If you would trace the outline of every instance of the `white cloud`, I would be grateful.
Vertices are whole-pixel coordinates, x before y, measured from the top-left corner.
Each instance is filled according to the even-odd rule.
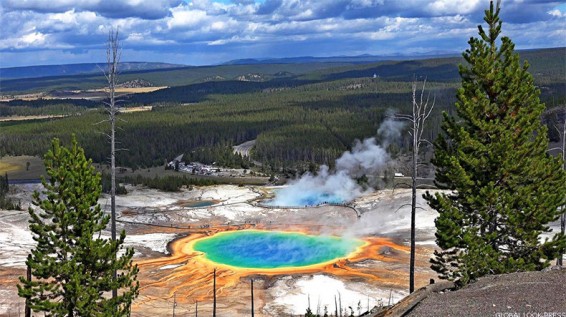
[[[94,7],[99,4],[102,0],[51,0],[47,2],[43,0],[3,0],[3,6],[8,9],[15,10],[30,10],[40,12],[62,12],[67,11],[74,8],[79,8]]]
[[[556,17],[561,18],[566,17],[566,13],[561,12],[559,9],[553,9],[555,10],[548,11],[548,14],[554,17]]]
[[[39,32],[35,32],[33,33],[27,34],[21,37],[20,39],[22,40],[19,42],[24,44],[22,45],[41,45],[45,43],[46,38],[45,34],[43,34]]]
[[[2,39],[0,39],[0,50],[9,49],[16,49],[18,50],[23,49],[31,50],[44,49],[64,49],[70,46],[59,43],[54,42],[52,37],[50,35],[42,33],[38,31],[32,31],[21,35],[17,37],[13,37]]]
[[[217,46],[224,45],[232,43],[247,43],[256,42],[261,38],[254,36],[247,36],[243,37],[237,36],[233,36],[233,37],[226,39],[222,39],[211,41],[207,45],[213,46]]]
[[[51,19],[54,20],[59,23],[70,24],[76,24],[77,21],[74,9],[62,13],[58,13],[51,16]]]
[[[365,33],[364,32],[365,37],[369,40],[376,40],[374,41],[381,40],[386,40],[395,38],[395,34],[392,33],[384,30],[380,30],[380,31]]]
[[[485,1],[475,0],[436,0],[429,3],[426,7],[428,11],[435,15],[441,15],[464,14],[468,14],[473,12],[485,3]]]
[[[373,7],[384,4],[384,0],[353,0],[350,5],[350,7],[355,8],[368,8]]]
[[[90,53],[82,54],[83,51],[93,51],[104,47],[110,27],[118,27],[125,47],[131,47],[153,58],[174,51],[178,63],[181,56],[186,56],[188,64],[194,64],[193,60],[219,62],[224,60],[209,60],[215,58],[260,57],[310,55],[339,55],[401,53],[441,49],[460,50],[470,36],[476,36],[478,23],[483,23],[480,17],[488,2],[484,0],[266,0],[261,4],[247,0],[225,1],[221,3],[210,0],[48,0],[1,0],[0,13],[2,28],[0,35],[0,56],[5,62],[8,51],[33,51],[37,56],[58,57],[46,52],[71,48],[77,57],[92,61]],[[520,48],[563,46],[565,14],[557,8],[556,2],[505,0],[501,14],[506,14],[503,29]],[[61,62],[74,60],[61,53]],[[9,54],[11,61],[20,62]]]
[[[172,17],[168,18],[167,24],[170,29],[179,28],[189,28],[198,26],[209,19],[206,12],[202,10],[197,10],[189,9],[185,7],[180,7],[172,10]]]
[[[43,13],[57,13],[66,12],[71,10],[96,12],[103,16],[116,18],[133,17],[137,17],[145,19],[156,19],[164,17],[169,14],[169,9],[179,5],[184,1],[180,0],[51,0],[47,1],[43,0],[3,0],[3,7],[10,11],[25,10]]]
[[[150,45],[173,45],[176,43],[171,40],[163,40],[154,38],[148,31],[144,33],[129,33],[123,41],[123,45],[127,46],[134,45],[138,46],[143,44]]]
[[[45,14],[43,19],[37,22],[33,22],[38,28],[52,33],[75,30],[79,33],[84,33],[92,23],[101,22],[102,19],[93,12],[77,12],[73,9],[62,13]]]

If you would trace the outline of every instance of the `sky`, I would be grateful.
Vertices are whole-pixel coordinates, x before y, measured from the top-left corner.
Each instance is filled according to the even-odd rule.
[[[483,23],[483,11],[490,6],[487,0],[63,0],[0,0],[0,67],[100,62],[105,60],[105,47],[110,29],[118,29],[122,48],[122,61],[163,62],[190,65],[211,65],[242,58],[272,58],[306,56],[405,55],[431,53],[459,53],[466,49],[469,38],[477,35],[477,25]],[[566,46],[566,4],[562,1],[538,0],[502,0],[503,35],[511,37],[518,49]]]

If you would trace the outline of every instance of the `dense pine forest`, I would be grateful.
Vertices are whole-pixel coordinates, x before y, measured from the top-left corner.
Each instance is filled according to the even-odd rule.
[[[125,81],[134,77],[152,81],[156,85],[169,84],[170,88],[148,93],[135,94],[121,98],[123,107],[150,105],[153,110],[144,112],[121,113],[117,136],[120,148],[125,149],[117,155],[117,165],[139,168],[163,165],[165,161],[182,154],[191,159],[227,166],[248,168],[258,161],[264,171],[301,170],[312,169],[312,164],[331,164],[341,153],[350,148],[354,140],[375,136],[379,125],[390,113],[409,113],[411,105],[411,80],[427,80],[427,91],[436,98],[435,114],[427,121],[426,138],[432,141],[439,132],[442,111],[453,112],[456,90],[459,86],[457,69],[458,58],[419,61],[385,62],[360,65],[318,65],[307,67],[303,65],[247,65],[210,67],[205,69],[198,68],[178,69],[122,75],[119,80]],[[53,100],[41,99],[33,101],[0,102],[0,116],[25,115],[50,115],[56,117],[33,120],[1,122],[0,155],[41,155],[46,152],[52,138],[57,137],[67,142],[73,132],[88,156],[96,162],[107,162],[109,147],[105,134],[108,130],[107,116],[100,101],[84,100]],[[524,54],[531,64],[531,71],[549,109],[564,105],[566,92],[563,70],[565,56],[563,48],[528,52]],[[232,153],[231,146],[257,139],[250,161]],[[407,150],[410,145],[410,135],[390,145],[393,154]],[[41,80],[36,78],[26,84],[21,80],[2,81],[2,86],[15,87],[20,83],[23,91]],[[49,82],[66,83],[72,76],[58,79],[51,78],[43,83],[45,89],[51,89]],[[89,85],[98,77],[73,76],[78,86],[83,80]],[[255,70],[268,70],[274,73],[251,76],[256,82],[245,79]],[[191,69],[198,73],[181,80],[180,75],[190,73]],[[230,79],[220,76],[222,69],[230,71]],[[544,119],[551,125],[553,115]],[[235,69],[241,72],[239,80]]]

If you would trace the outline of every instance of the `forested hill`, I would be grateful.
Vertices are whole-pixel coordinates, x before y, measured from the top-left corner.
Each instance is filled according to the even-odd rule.
[[[103,63],[82,63],[80,64],[50,65],[27,66],[19,67],[0,68],[0,78],[3,80],[10,79],[33,78],[59,76],[68,76],[84,74],[100,74],[102,69],[104,69],[106,65]],[[123,62],[119,64],[119,72],[140,71],[185,67],[185,65],[181,65],[164,63],[140,62]]]
[[[137,71],[124,72],[119,75],[119,83],[138,79],[142,79],[152,83],[156,86],[183,86],[205,82],[213,82],[230,80],[245,81],[263,81],[278,80],[284,78],[296,78],[320,70],[352,65],[345,63],[309,63],[305,64],[268,64],[246,65],[227,65],[173,68],[161,70]],[[43,92],[55,90],[67,90],[96,89],[105,86],[105,79],[101,71],[95,74],[67,76],[58,76],[42,78],[10,79],[1,78],[0,89],[2,94],[10,94]]]
[[[313,168],[313,164],[332,164],[337,157],[350,148],[355,140],[375,136],[378,126],[391,111],[408,114],[411,109],[411,82],[415,77],[420,81],[427,77],[427,89],[436,100],[435,111],[427,122],[425,137],[432,141],[439,131],[442,111],[453,112],[456,92],[460,84],[457,68],[460,58],[450,58],[396,62],[383,62],[359,65],[309,64],[231,65],[139,72],[134,76],[159,85],[167,84],[170,88],[121,98],[121,104],[128,107],[145,105],[151,111],[122,113],[117,137],[122,148],[129,149],[117,155],[118,165],[140,168],[159,165],[181,154],[202,161],[224,165],[246,165],[242,158],[233,156],[231,147],[245,141],[257,140],[251,153],[253,161],[261,162],[265,171],[299,171]],[[43,99],[30,101],[14,101],[0,103],[0,116],[44,116],[35,120],[1,122],[0,155],[43,155],[54,136],[68,141],[70,133],[74,133],[90,158],[97,162],[106,162],[108,155],[108,144],[103,132],[107,132],[108,126],[96,123],[104,122],[106,118],[101,102],[89,100],[67,100]],[[520,52],[531,64],[530,70],[548,108],[558,108],[566,103],[566,48]],[[57,81],[52,77],[47,80],[36,79],[5,81],[11,85],[28,85],[35,88],[50,89],[54,86],[77,85],[103,85],[102,79],[83,75],[62,77]],[[410,137],[406,135],[390,145],[393,154],[410,149]],[[119,80],[130,80],[128,73],[124,73]],[[552,127],[553,116],[544,119]]]
[[[139,94],[131,97],[129,101],[134,103],[179,102],[189,103],[205,100],[208,95],[217,93],[228,94],[235,94],[288,89],[308,84],[329,82],[343,79],[364,78],[368,79],[374,77],[378,80],[410,82],[416,78],[420,80],[425,78],[429,81],[458,84],[460,80],[458,69],[458,64],[464,62],[462,58],[456,57],[405,61],[390,61],[357,65],[325,67],[301,74],[297,71],[296,73],[282,72],[272,74],[256,72],[256,80],[242,80],[241,76],[235,79],[228,79],[177,86],[167,89],[145,94]],[[552,96],[555,102],[563,99],[566,92],[566,79],[564,75],[566,64],[566,48],[558,48],[524,51],[520,52],[521,59],[529,61],[530,70],[541,89],[544,100]],[[276,70],[277,65],[252,65],[248,67],[265,67],[265,70]],[[278,66],[288,69],[294,65],[283,64]],[[296,68],[301,68],[304,64],[299,64]]]
[[[376,63],[337,68],[319,72],[319,76],[326,80],[331,80],[343,78],[357,78],[370,77],[374,74],[381,78],[386,78],[392,80],[413,80],[414,76],[422,76],[435,81],[460,81],[458,70],[458,65],[465,62],[462,57],[454,57],[434,58],[418,60],[394,61],[385,61]],[[555,82],[562,82],[566,81],[564,70],[566,66],[566,47],[555,48],[517,51],[523,61],[528,61],[530,65],[530,70],[534,77],[544,83]]]
[[[439,58],[399,61],[384,61],[368,63],[361,63],[343,60],[328,63],[328,58],[315,58],[310,62],[302,61],[298,58],[298,63],[278,63],[266,64],[270,61],[252,62],[243,64],[157,69],[122,72],[119,77],[120,82],[143,79],[157,86],[184,86],[206,82],[234,81],[263,82],[273,82],[277,85],[283,80],[317,82],[351,78],[369,78],[376,74],[380,79],[410,81],[416,76],[422,76],[434,81],[459,82],[458,64],[464,62],[460,56]],[[95,69],[94,73],[69,76],[53,76],[46,78],[11,79],[3,68],[0,76],[0,90],[2,94],[11,94],[65,90],[96,89],[104,86],[105,81],[101,71],[93,64],[89,64],[89,71]],[[531,65],[531,71],[537,81],[546,84],[564,82],[564,65],[566,65],[566,47],[558,48],[518,51],[522,58],[528,60]]]

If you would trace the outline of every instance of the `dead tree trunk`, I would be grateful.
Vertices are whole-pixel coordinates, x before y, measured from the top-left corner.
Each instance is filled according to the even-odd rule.
[[[410,265],[409,288],[410,293],[414,292],[415,276],[414,278],[415,262],[416,221],[416,195],[417,183],[418,161],[420,146],[425,140],[423,138],[424,126],[434,107],[435,102],[433,101],[431,105],[429,105],[429,97],[424,99],[426,80],[423,83],[419,99],[417,99],[417,83],[415,79],[412,85],[412,114],[406,115],[395,115],[395,117],[407,121],[411,123],[410,133],[412,137],[412,185],[411,214],[410,253]]]
[[[26,278],[28,282],[30,282],[32,278],[32,274],[30,265],[26,261]],[[29,305],[29,299],[26,298],[25,305],[25,317],[31,317],[31,309]],[[32,260],[31,259],[31,255],[28,254],[28,261]]]
[[[251,279],[251,316],[254,317],[254,301],[253,284],[253,279]]]
[[[107,48],[107,68],[105,71],[105,75],[108,85],[108,101],[105,102],[111,127],[111,131],[109,137],[111,145],[110,157],[111,165],[111,190],[110,194],[111,198],[111,238],[114,242],[116,239],[116,208],[115,204],[116,186],[116,169],[115,156],[116,148],[115,144],[116,116],[118,110],[116,105],[115,90],[117,82],[118,69],[118,65],[120,58],[120,47],[118,39],[118,30],[111,29],[109,33]],[[112,289],[112,298],[117,298],[117,289]],[[113,273],[113,279],[116,280],[116,270]]]
[[[415,257],[415,250],[416,228],[416,195],[417,175],[418,169],[417,165],[418,157],[419,143],[416,137],[413,137],[412,162],[412,187],[411,210],[411,218],[410,241],[410,272],[409,291],[411,294],[414,290],[414,279]],[[413,115],[414,111],[415,100],[414,95],[415,89],[413,84]],[[413,131],[416,131],[416,119],[413,122]]]
[[[339,306],[340,317],[342,317],[342,307],[341,296],[340,292],[338,292],[338,296]]]
[[[216,317],[216,269],[215,267],[213,274],[213,317]]]
[[[175,313],[176,305],[177,305],[176,302],[176,293],[174,293],[173,308],[172,313],[172,317],[175,317]]]
[[[563,106],[562,112],[563,118],[562,122],[561,141],[561,145],[563,164],[563,169],[566,170],[566,106]],[[560,218],[561,230],[561,234],[564,235],[566,227],[566,207],[564,204],[561,208],[562,214]],[[564,252],[558,256],[557,265],[563,266],[563,262]],[[555,126],[558,131],[560,132],[559,127]]]

